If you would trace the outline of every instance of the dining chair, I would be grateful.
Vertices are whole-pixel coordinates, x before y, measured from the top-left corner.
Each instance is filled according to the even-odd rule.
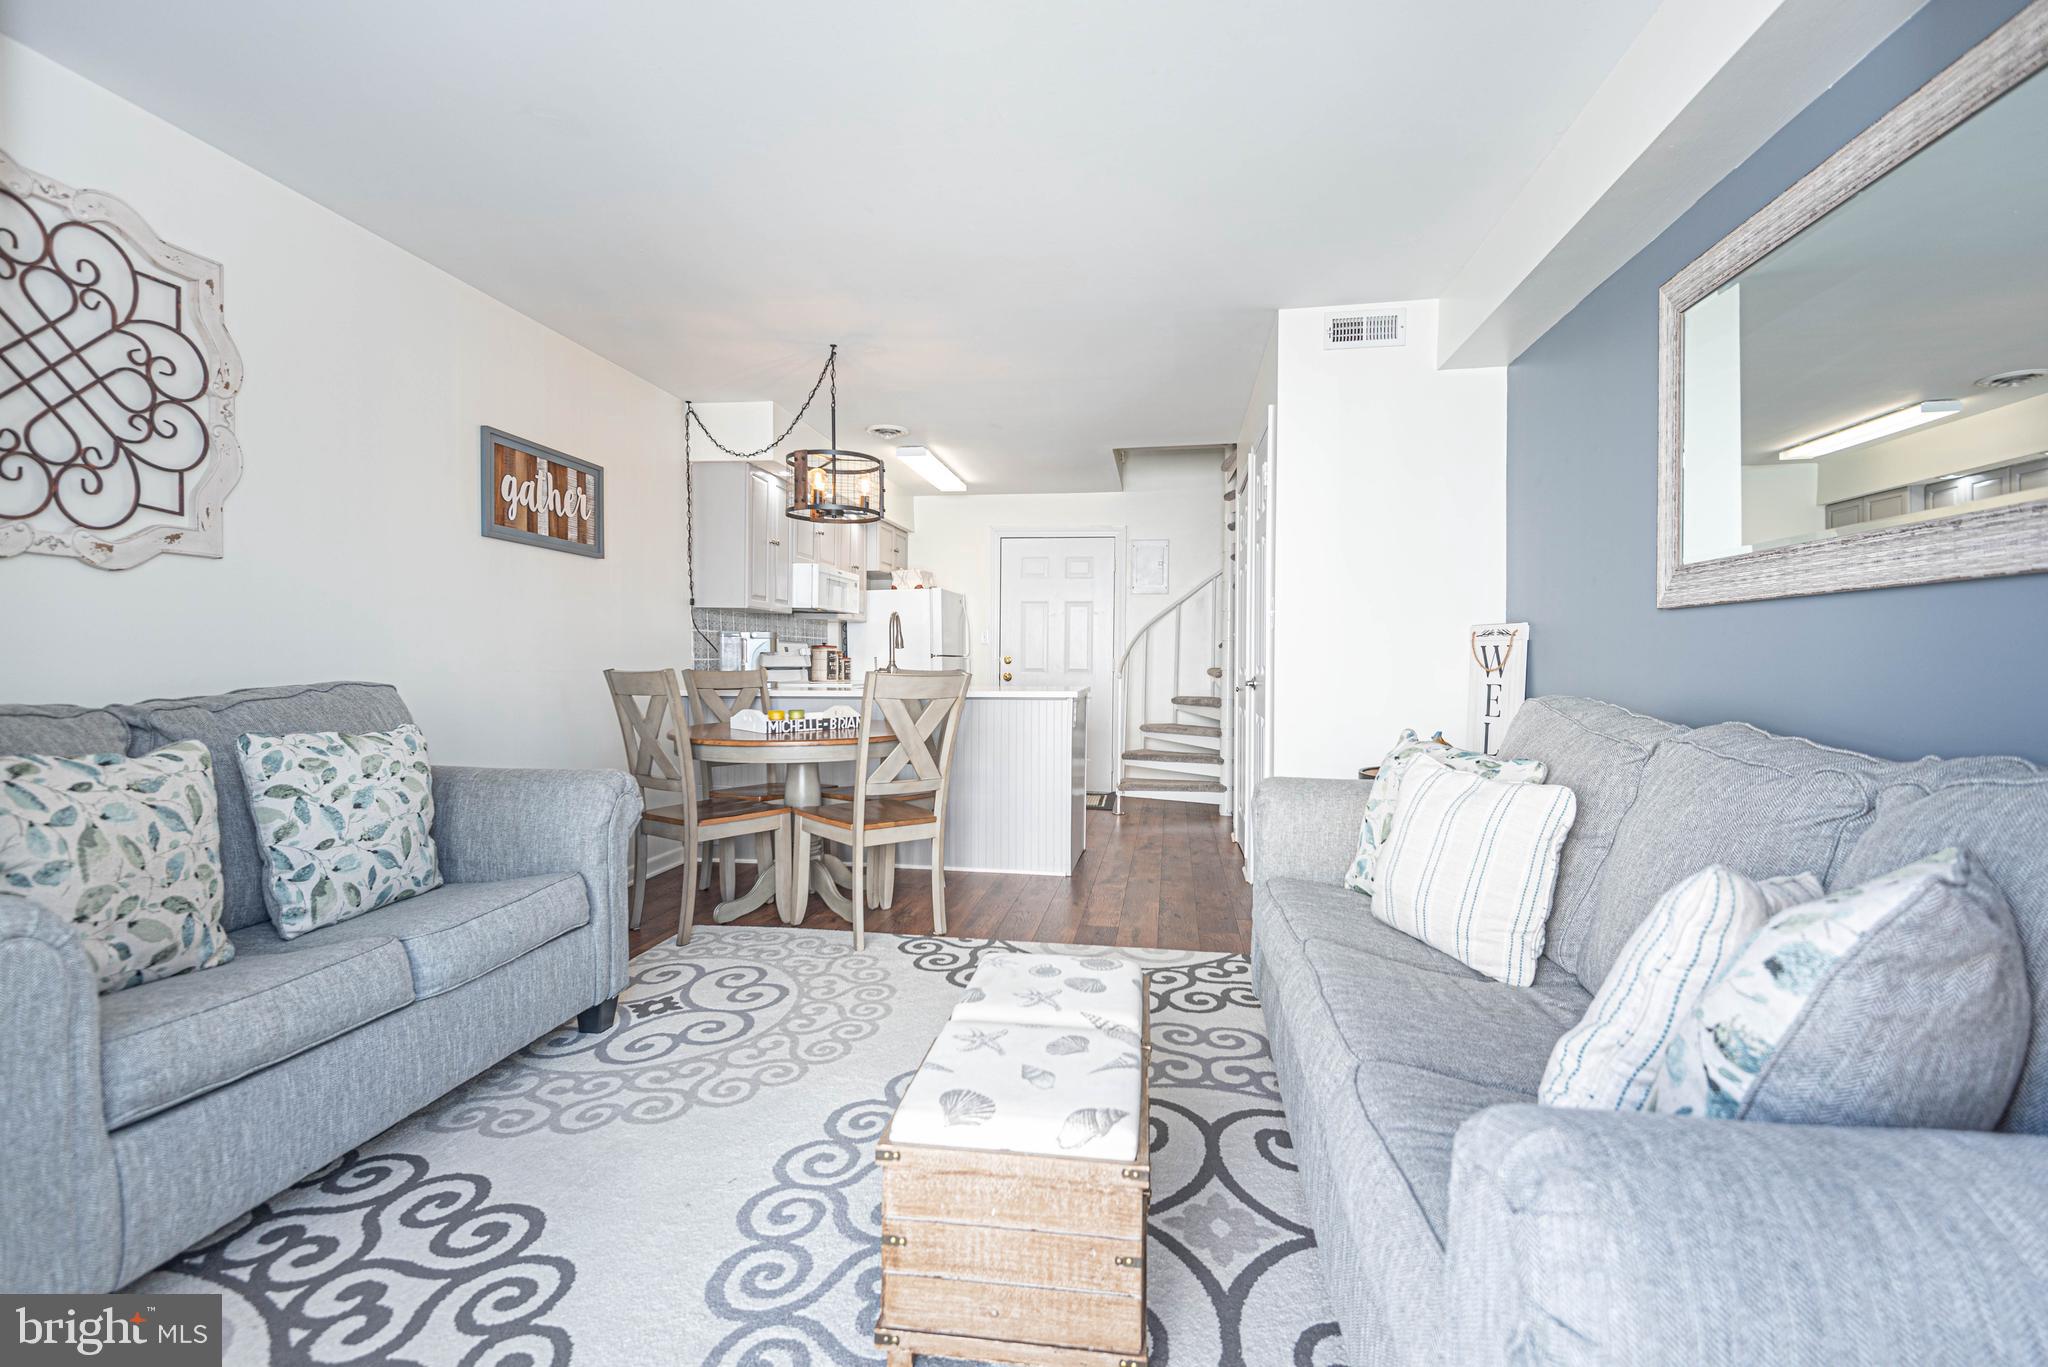
[[[770,707],[770,687],[765,666],[748,670],[691,669],[683,672],[682,681],[692,724],[728,723],[735,712],[750,707],[765,712]],[[767,783],[714,787],[715,766],[699,762],[696,766],[700,793],[777,805],[783,802],[783,766],[770,766]],[[736,849],[730,845],[721,848],[719,861],[721,896],[730,901],[736,887]],[[700,871],[700,886],[709,887],[712,866],[706,861]]]
[[[852,800],[823,797],[815,806],[792,809],[793,837],[791,876],[799,915],[809,899],[811,840],[815,838],[847,847],[850,894],[844,914],[852,922],[856,949],[863,948],[872,869],[870,853],[912,841],[930,840],[933,934],[946,934],[944,854],[945,815],[952,756],[970,677],[964,671],[895,672],[876,670],[865,675]],[[829,881],[818,890],[835,912],[841,899]]]
[[[764,834],[772,838],[773,857],[757,861],[756,883],[789,868],[790,828],[788,807],[716,793],[700,797],[695,765],[688,761],[688,716],[675,670],[629,671],[606,669],[605,674],[619,720],[630,772],[644,792],[666,799],[662,805],[647,805],[635,834],[629,925],[637,930],[642,921],[651,835],[680,842],[686,849],[677,945],[687,944],[693,928],[701,845]]]

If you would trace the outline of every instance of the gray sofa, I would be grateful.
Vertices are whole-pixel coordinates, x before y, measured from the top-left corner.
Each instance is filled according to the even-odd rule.
[[[1364,897],[1343,889],[1368,783],[1272,779],[1255,796],[1254,966],[1326,1281],[1353,1363],[1551,1363],[1968,1362],[2048,1360],[2048,810],[2048,773],[2014,758],[1890,763],[1730,723],[1689,730],[1588,699],[1539,698],[1523,706],[1504,741],[1504,754],[1539,758],[1578,795],[1579,814],[1562,859],[1545,957],[1531,988],[1504,987],[1371,918]],[[1716,861],[1759,877],[1814,870],[1833,888],[1851,886],[1954,843],[1966,848],[2006,892],[2019,921],[2035,1003],[2034,1033],[2019,1089],[1997,1133],[1790,1126],[1555,1109],[1531,1105],[1552,1044],[1582,1013],[1658,892]]]
[[[102,1292],[130,1282],[208,1233],[572,1017],[588,1031],[607,1027],[627,976],[625,857],[642,796],[623,772],[435,768],[435,832],[444,887],[286,942],[274,933],[262,905],[256,842],[232,747],[241,732],[383,730],[412,720],[395,690],[371,683],[331,683],[110,707],[0,706],[0,753],[143,753],[180,739],[209,744],[220,801],[227,926],[237,951],[230,963],[102,995],[69,925],[16,895],[0,897],[0,1290]]]

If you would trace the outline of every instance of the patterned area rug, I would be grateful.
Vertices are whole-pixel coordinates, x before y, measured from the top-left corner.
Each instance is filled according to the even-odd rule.
[[[223,1292],[229,1363],[591,1364],[774,1367],[875,1364],[880,1181],[870,1158],[875,1137],[978,960],[987,950],[1072,951],[1062,946],[873,935],[859,954],[845,932],[705,926],[686,949],[666,944],[637,956],[615,1029],[600,1037],[558,1032],[509,1059],[165,1266],[136,1289]],[[1324,1298],[1260,1015],[1242,956],[1090,948],[1136,961],[1148,971],[1153,1017],[1150,1362],[1157,1367],[1337,1367],[1343,1350]]]

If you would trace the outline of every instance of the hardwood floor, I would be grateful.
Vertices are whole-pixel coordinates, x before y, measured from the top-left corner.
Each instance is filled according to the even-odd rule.
[[[1243,952],[1249,949],[1251,896],[1227,820],[1211,807],[1127,798],[1122,817],[1101,810],[1088,812],[1087,850],[1073,877],[952,872],[947,876],[948,934],[957,937]],[[929,873],[905,868],[897,874],[894,906],[867,915],[868,930],[904,934],[929,934],[932,928]],[[679,868],[651,879],[642,926],[631,935],[632,953],[676,934],[683,878]],[[803,923],[806,927],[847,930],[848,926],[813,895]],[[697,925],[706,925],[718,895],[715,888],[698,893]],[[734,923],[777,925],[772,903]],[[747,887],[753,868],[741,866],[740,884]]]

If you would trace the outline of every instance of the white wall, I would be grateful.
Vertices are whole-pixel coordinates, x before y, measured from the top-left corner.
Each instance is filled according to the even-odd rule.
[[[1810,538],[1825,531],[1826,516],[1817,499],[1818,472],[1812,461],[1781,464],[1741,466],[1741,538],[1749,547],[1765,546],[1777,541]]]
[[[617,766],[621,747],[600,669],[688,664],[678,400],[14,42],[0,38],[0,145],[32,170],[126,199],[167,240],[223,261],[226,321],[246,366],[238,420],[246,471],[225,506],[225,558],[166,556],[115,574],[51,556],[0,562],[0,700],[99,703],[299,681],[350,678],[396,683],[422,724],[439,762]],[[478,427],[489,423],[604,466],[607,557],[597,561],[479,535]]]
[[[1276,621],[1270,702],[1275,774],[1354,777],[1361,766],[1377,763],[1404,726],[1464,741],[1469,627],[1505,613],[1505,368],[1438,370],[1436,302],[1409,300],[1406,347],[1324,350],[1321,331],[1324,308],[1282,310],[1278,322],[1274,525]]]
[[[967,594],[974,645],[970,666],[980,683],[989,684],[1000,674],[995,643],[999,614],[992,534],[997,529],[1124,528],[1128,540],[1162,538],[1170,540],[1168,594],[1130,595],[1127,566],[1119,565],[1126,633],[1132,633],[1181,594],[1220,569],[1222,550],[1221,470],[1212,458],[1133,455],[1126,468],[1123,491],[1098,493],[929,495],[916,499],[916,524],[908,539],[912,566],[935,571],[938,584]]]

